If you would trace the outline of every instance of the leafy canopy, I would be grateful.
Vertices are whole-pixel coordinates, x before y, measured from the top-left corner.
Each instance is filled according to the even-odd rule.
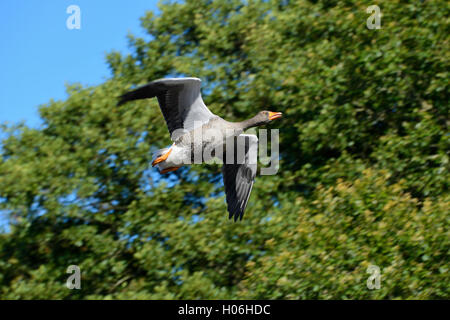
[[[449,211],[448,134],[449,8],[446,1],[391,1],[381,3],[381,29],[369,30],[366,26],[368,1],[256,1],[218,0],[208,1],[161,2],[159,15],[148,12],[140,19],[149,38],[128,37],[132,55],[111,52],[106,56],[112,77],[96,87],[69,86],[67,101],[51,101],[39,109],[44,125],[36,130],[22,125],[4,128],[8,136],[2,143],[0,163],[0,209],[10,217],[10,231],[0,234],[0,297],[14,299],[96,299],[341,298],[349,299],[392,298],[449,298]],[[137,101],[118,107],[116,97],[133,86],[166,76],[195,76],[202,79],[204,99],[212,111],[231,121],[247,118],[264,109],[284,112],[284,118],[275,125],[280,127],[281,168],[277,175],[257,178],[243,222],[228,222],[219,166],[193,166],[162,176],[150,167],[152,148],[159,148],[171,143],[157,101]],[[79,265],[82,277],[80,290],[68,290],[65,285],[68,265]],[[379,265],[382,274],[381,289],[370,291],[366,286],[368,265]]]

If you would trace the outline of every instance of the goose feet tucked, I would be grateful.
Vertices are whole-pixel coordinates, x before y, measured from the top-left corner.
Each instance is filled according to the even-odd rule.
[[[157,158],[152,162],[152,166],[154,166],[163,161],[167,160],[167,159],[170,154],[172,150],[170,147],[169,151]]]
[[[164,174],[170,172],[175,171],[181,167],[169,167],[171,168],[167,168],[160,171],[161,174]]]

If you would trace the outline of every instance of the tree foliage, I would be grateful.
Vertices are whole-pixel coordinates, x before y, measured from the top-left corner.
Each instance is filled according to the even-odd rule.
[[[381,3],[381,29],[368,30],[366,8],[373,3],[365,1],[243,1],[233,0],[161,2],[159,16],[148,11],[140,20],[149,38],[129,36],[130,56],[111,51],[106,57],[112,76],[102,84],[91,88],[73,84],[67,88],[69,96],[65,101],[51,101],[39,109],[43,124],[38,130],[21,125],[6,128],[0,158],[0,209],[10,217],[9,231],[0,234],[0,297],[12,299],[210,299],[335,298],[340,299],[449,298],[449,136],[448,132],[449,26],[450,10],[446,1],[391,1]],[[283,112],[285,116],[279,123],[281,160],[278,175],[257,177],[244,220],[235,224],[227,218],[219,165],[193,166],[162,176],[150,167],[151,150],[171,143],[157,101],[137,101],[116,107],[116,97],[129,88],[165,76],[196,76],[203,80],[203,97],[211,110],[229,120],[242,120],[263,109]],[[68,290],[65,285],[68,265],[79,265],[82,277],[80,290]],[[369,290],[366,285],[368,265],[381,267],[381,289]]]

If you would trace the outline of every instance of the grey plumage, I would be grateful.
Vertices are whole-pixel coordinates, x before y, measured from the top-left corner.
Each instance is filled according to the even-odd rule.
[[[162,79],[151,82],[132,91],[128,92],[121,96],[118,105],[134,100],[157,97],[163,115],[171,135],[177,129],[184,129],[188,131],[195,129],[196,124],[206,123],[212,118],[217,117],[207,108],[202,99],[200,91],[201,80],[197,78],[170,78],[166,79]]]
[[[203,151],[217,143],[221,145],[233,138],[234,144],[233,154],[234,158],[232,164],[227,161],[226,152],[230,152],[227,148],[223,148],[223,155],[214,155],[224,161],[222,172],[224,181],[229,218],[235,221],[242,218],[250,196],[257,170],[256,155],[258,140],[256,136],[243,134],[244,130],[248,128],[265,124],[271,120],[280,117],[281,113],[262,111],[252,118],[241,122],[229,122],[212,113],[204,103],[201,96],[200,87],[201,80],[197,78],[168,78],[154,81],[120,96],[118,105],[134,100],[157,97],[162,112],[174,145],[170,148],[158,150],[152,163],[159,166],[163,173],[178,169],[182,159],[193,160],[195,150]],[[195,137],[200,131],[202,140],[197,142]],[[177,129],[185,130],[179,135],[175,135]],[[223,137],[223,141],[216,141],[215,137]],[[167,156],[157,162],[155,159],[162,157],[167,154]],[[229,128],[233,133],[229,135]]]
[[[235,222],[238,218],[242,220],[243,215],[248,202],[256,174],[257,168],[257,164],[256,159],[258,139],[255,135],[246,135],[242,134],[235,138],[234,159],[233,164],[228,164],[224,161],[222,169],[228,210],[230,219],[234,217]],[[242,156],[238,154],[238,148],[243,145],[245,152]]]

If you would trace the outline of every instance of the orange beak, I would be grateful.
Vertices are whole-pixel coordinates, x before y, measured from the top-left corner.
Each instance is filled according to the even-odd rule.
[[[282,116],[282,113],[280,112],[269,112],[269,120],[273,120],[279,118],[283,117]]]

